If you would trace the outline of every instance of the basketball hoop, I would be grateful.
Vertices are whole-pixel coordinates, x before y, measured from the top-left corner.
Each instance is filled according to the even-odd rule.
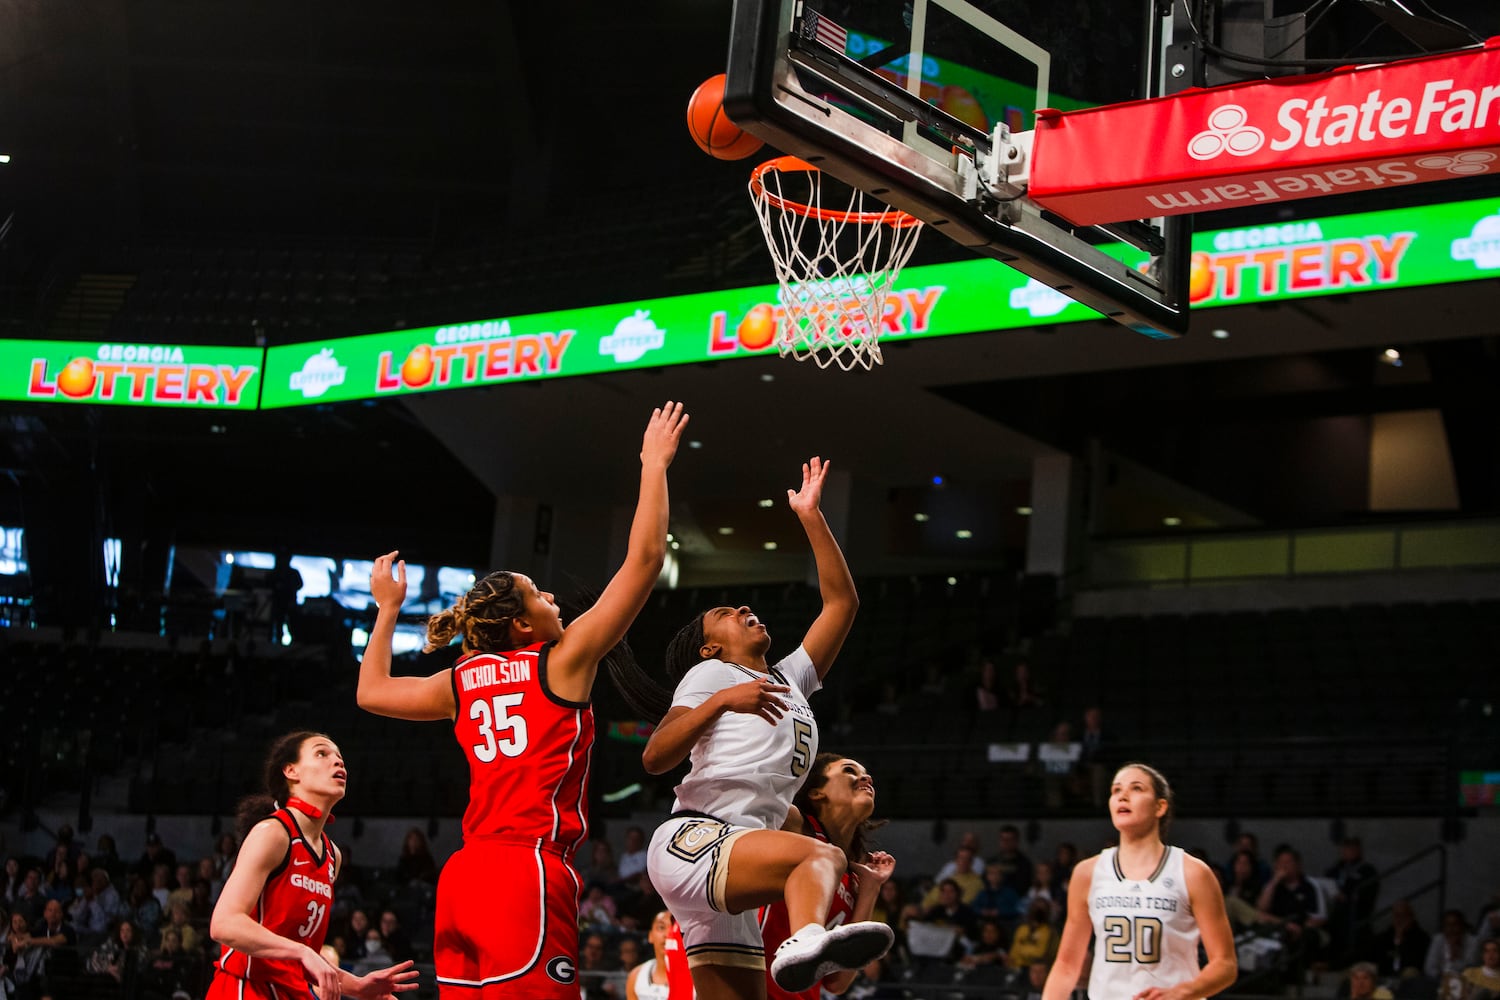
[[[785,156],[762,163],[751,174],[750,191],[777,273],[783,315],[775,337],[781,355],[803,361],[810,358],[823,368],[835,363],[846,372],[858,364],[868,370],[882,361],[879,345],[885,302],[889,289],[913,251],[923,223],[917,218],[889,207],[853,187],[843,209],[824,206],[823,172],[800,158]],[[831,201],[842,200],[840,192],[829,192]]]

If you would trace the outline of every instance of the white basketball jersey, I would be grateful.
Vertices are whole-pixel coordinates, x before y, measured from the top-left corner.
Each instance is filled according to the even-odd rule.
[[[818,728],[806,698],[821,687],[815,668],[803,646],[770,667],[769,680],[791,689],[778,695],[787,708],[775,725],[756,714],[724,712],[702,733],[690,752],[691,769],[676,790],[675,812],[686,810],[704,813],[731,824],[758,829],[779,829],[818,749]],[[673,706],[697,707],[721,689],[767,677],[733,663],[712,659],[698,663],[685,674],[674,695]]]
[[[658,984],[653,981],[653,976],[657,961],[653,958],[638,967],[635,980],[635,989],[638,1000],[668,1000],[669,994],[669,984]]]
[[[1146,880],[1132,880],[1122,877],[1115,847],[1103,850],[1095,863],[1087,902],[1095,936],[1094,958],[1087,990],[1091,1000],[1127,1000],[1152,987],[1168,988],[1195,978],[1201,969],[1198,959],[1199,932],[1192,911],[1184,868],[1184,853],[1180,848],[1168,846],[1156,871]]]

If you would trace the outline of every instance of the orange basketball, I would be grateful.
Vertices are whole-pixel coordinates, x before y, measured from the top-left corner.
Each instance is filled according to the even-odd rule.
[[[725,74],[719,74],[705,81],[695,90],[688,104],[687,119],[693,139],[704,152],[719,159],[736,160],[752,155],[763,145],[762,140],[742,130],[729,119],[723,108]]]

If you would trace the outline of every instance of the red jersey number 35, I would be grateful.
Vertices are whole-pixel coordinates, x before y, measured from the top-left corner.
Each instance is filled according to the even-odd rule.
[[[497,753],[513,758],[526,751],[528,740],[526,721],[523,716],[507,711],[520,707],[524,693],[498,694],[487,701],[481,698],[471,702],[469,718],[478,722],[478,733],[484,742],[472,746],[475,757],[481,762],[488,763],[496,759]]]

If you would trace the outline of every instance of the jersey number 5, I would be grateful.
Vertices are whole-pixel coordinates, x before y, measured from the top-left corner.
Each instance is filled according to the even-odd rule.
[[[477,699],[471,703],[469,718],[479,722],[478,731],[484,742],[473,746],[474,755],[480,762],[489,763],[496,759],[497,751],[512,759],[524,752],[528,743],[526,720],[523,716],[508,714],[508,709],[519,707],[524,696],[523,692],[494,696],[491,700]]]
[[[1117,963],[1157,964],[1161,961],[1163,923],[1160,918],[1143,916],[1129,917],[1118,915],[1104,916],[1103,927],[1106,936],[1104,944],[1106,961]]]
[[[794,735],[795,744],[793,748],[790,772],[793,777],[801,777],[809,768],[811,761],[811,742],[813,734],[812,726],[803,719],[793,719]]]

